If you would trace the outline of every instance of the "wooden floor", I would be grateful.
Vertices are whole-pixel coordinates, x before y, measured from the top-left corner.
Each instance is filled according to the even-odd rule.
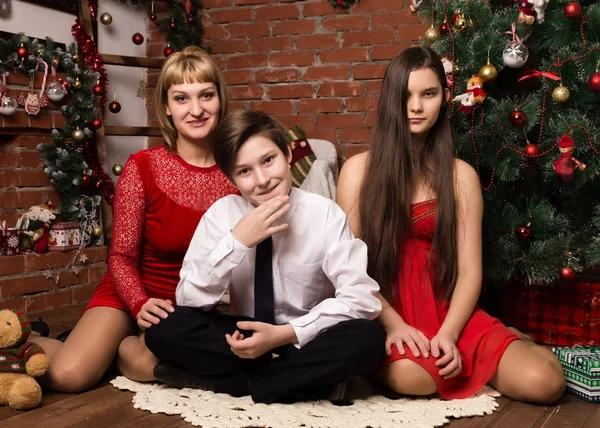
[[[129,427],[160,428],[192,427],[179,416],[171,416],[134,409],[132,403],[134,393],[121,391],[104,382],[102,386],[82,394],[74,395],[46,393],[41,407],[27,412],[18,412],[5,407],[0,407],[0,427],[5,428],[58,428],[73,427],[90,428]],[[457,419],[444,426],[451,428],[556,428],[560,427],[581,428],[600,428],[600,405],[587,403],[567,393],[556,406],[536,406],[515,402],[505,398],[499,398],[500,409],[489,416]]]

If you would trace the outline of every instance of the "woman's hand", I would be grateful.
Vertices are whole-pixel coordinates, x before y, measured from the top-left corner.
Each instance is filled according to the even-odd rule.
[[[144,330],[154,325],[159,324],[160,320],[167,318],[168,314],[174,312],[174,309],[170,300],[166,300],[154,298],[150,298],[142,307],[137,316],[137,322],[140,329]]]
[[[404,322],[403,322],[387,332],[387,335],[385,344],[387,356],[391,354],[391,346],[395,344],[400,355],[405,355],[404,343],[406,344],[416,358],[422,355],[427,359],[431,348],[429,339],[420,331]]]
[[[438,359],[435,364],[441,368],[439,375],[445,379],[448,379],[456,376],[460,374],[462,370],[462,362],[460,354],[456,345],[456,341],[450,334],[440,331],[431,341],[431,353],[434,358]]]

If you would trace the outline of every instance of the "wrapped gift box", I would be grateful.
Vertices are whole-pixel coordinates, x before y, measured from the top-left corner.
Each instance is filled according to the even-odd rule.
[[[600,347],[593,346],[589,347],[561,347],[553,348],[553,352],[559,359],[563,367],[565,374],[567,389],[578,397],[590,402],[600,402]]]
[[[528,284],[526,280],[519,281],[515,280],[503,286],[502,309],[502,321],[507,325],[529,334],[539,343],[557,346],[600,345],[600,282],[583,282],[559,283],[546,285]]]
[[[19,254],[20,250],[20,236],[21,232],[19,229],[11,228],[6,228],[2,227],[0,230],[0,256],[10,256],[14,255]]]
[[[49,238],[49,242],[48,249],[51,251],[67,251],[79,248],[81,244],[81,238],[80,223],[76,222],[63,222],[50,225]]]

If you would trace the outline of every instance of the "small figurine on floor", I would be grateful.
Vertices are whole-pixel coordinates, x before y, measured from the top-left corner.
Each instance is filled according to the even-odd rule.
[[[48,366],[48,360],[43,350],[37,345],[27,340],[31,332],[31,325],[24,314],[10,309],[0,310],[0,405],[7,405],[16,410],[25,410],[33,408],[39,405],[42,399],[41,387],[34,378],[41,376],[46,373]]]

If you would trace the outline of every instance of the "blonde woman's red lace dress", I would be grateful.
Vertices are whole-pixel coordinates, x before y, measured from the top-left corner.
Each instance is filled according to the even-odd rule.
[[[202,216],[213,202],[229,194],[238,193],[225,176],[216,166],[205,168],[190,165],[177,155],[169,152],[162,146],[139,152],[129,158],[119,179],[115,195],[113,233],[108,265],[108,272],[97,287],[87,309],[99,306],[105,306],[127,311],[135,318],[144,303],[150,298],[170,299],[175,304],[175,290],[179,280],[179,272],[190,241]]]
[[[394,303],[394,307],[407,324],[421,331],[431,340],[438,332],[449,311],[449,302],[437,300],[434,295],[432,270],[427,267],[427,259],[431,249],[436,223],[436,204],[434,199],[415,204],[411,208],[411,230],[404,249],[400,268],[398,284],[398,297]],[[407,347],[404,356],[400,355],[394,344],[392,347],[392,353],[385,362],[386,365],[400,359],[407,358],[422,366],[433,378],[437,386],[439,394],[446,399],[464,398],[476,392],[491,379],[505,350],[510,343],[518,338],[499,321],[477,307],[464,328],[456,344],[462,358],[462,373],[454,378],[444,379],[438,375],[440,368],[435,365],[436,359],[432,357],[426,358],[422,357],[416,358]]]

